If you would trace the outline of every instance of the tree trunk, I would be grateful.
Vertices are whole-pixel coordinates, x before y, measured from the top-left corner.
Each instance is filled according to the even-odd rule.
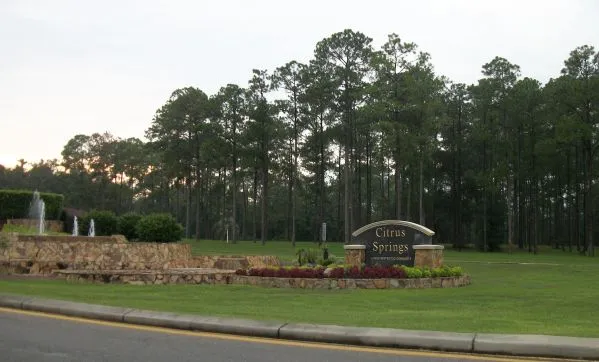
[[[401,203],[402,205],[402,181],[401,168],[399,150],[397,150],[395,161],[395,171],[394,169],[395,175],[395,198],[396,210],[395,215],[396,219],[401,220],[402,218],[401,212],[402,210]]]
[[[242,219],[240,223],[241,227],[241,231],[240,233],[242,240],[246,240],[248,239],[247,228],[247,216],[249,204],[249,194],[247,189],[246,182],[243,178],[242,180],[242,188],[243,206],[242,213],[241,217]]]
[[[236,158],[234,158],[233,163],[233,168],[232,172],[233,174],[232,201],[231,224],[232,222],[231,238],[231,242],[236,245],[237,237],[237,171]]]
[[[253,205],[252,226],[252,238],[254,242],[254,244],[257,240],[256,230],[257,228],[257,197],[258,171],[256,167],[254,170],[253,191]]]
[[[191,226],[191,212],[190,212],[192,196],[191,195],[191,175],[188,175],[188,177],[186,181],[186,194],[187,192],[186,198],[187,196],[186,205],[186,213],[185,232],[185,236],[186,238],[190,238],[191,232],[190,228]]]
[[[372,221],[372,196],[373,192],[372,187],[372,153],[371,149],[370,138],[367,143],[366,172],[367,172],[366,177],[366,216],[365,223],[369,225]]]
[[[483,251],[487,251],[488,247],[487,246],[487,227],[488,222],[487,201],[487,197],[488,199],[487,192],[486,188],[487,187],[483,188]]]
[[[268,221],[267,216],[268,218],[268,168],[263,166],[262,171],[262,183],[263,187],[262,191],[261,208],[261,244],[265,245],[267,239]]]
[[[319,224],[321,225],[325,222],[324,217],[325,193],[325,166],[324,143],[323,137],[324,133],[324,127],[322,115],[321,114],[320,121],[320,128],[319,139],[320,143],[319,176]],[[292,245],[295,246],[295,244]]]
[[[392,204],[390,199],[391,197],[391,170],[390,161],[389,161],[385,164],[385,168],[387,172],[387,180],[386,184],[387,188],[387,198],[386,196],[387,207],[385,210],[385,215],[391,217],[389,216],[393,214],[393,209]]]
[[[290,163],[290,167],[289,171],[287,175],[287,208],[285,228],[285,240],[291,240],[291,228],[293,208],[293,168],[292,164],[293,160],[293,156],[294,155],[290,154],[290,159],[287,161]]]
[[[412,221],[411,213],[412,207],[412,201],[413,187],[414,181],[413,183],[414,177],[414,172],[410,167],[409,176],[409,181],[407,195],[407,199],[406,204],[407,202],[406,211],[406,220],[408,221]]]
[[[200,176],[198,171],[196,186],[196,216],[195,235],[195,239],[196,241],[200,240],[200,235],[201,213],[201,189]]]
[[[349,154],[349,148],[346,144],[344,152],[344,241],[347,245],[350,241],[351,235],[351,215],[352,211],[351,202],[350,190],[352,185],[350,181],[350,167],[351,169]]]
[[[421,155],[419,162],[419,222],[421,225],[425,225],[424,200],[424,187],[423,162],[423,158]]]
[[[585,141],[586,145],[584,147],[585,168],[584,195],[584,206],[585,240],[584,250],[587,256],[594,256],[593,233],[593,226],[592,183],[593,175],[592,148],[589,141]]]
[[[339,148],[337,163],[337,231],[340,239],[344,239],[344,233],[342,233],[341,228],[341,188],[342,184],[341,163],[341,148]]]
[[[508,253],[511,254],[513,250],[513,232],[514,234],[513,225],[513,209],[512,205],[513,197],[512,192],[513,194],[512,180],[510,180],[509,173],[506,180],[507,184],[507,196],[506,203],[508,214]]]
[[[298,122],[297,105],[294,109],[294,134],[293,157],[292,184],[292,219],[291,242],[293,247],[295,247],[296,239],[296,219],[297,197],[297,187],[298,159]]]

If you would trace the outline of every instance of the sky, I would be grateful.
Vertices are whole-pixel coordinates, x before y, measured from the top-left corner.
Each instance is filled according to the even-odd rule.
[[[378,49],[392,32],[398,34],[403,41],[416,43],[421,50],[429,53],[436,72],[456,82],[471,84],[481,77],[481,66],[499,55],[521,67],[522,76],[532,77],[544,83],[559,75],[563,62],[575,47],[587,44],[599,49],[599,1],[591,0],[542,1],[528,0],[427,0],[361,0],[303,0],[299,1],[271,0],[208,1],[194,0],[0,0],[0,164],[13,168],[21,157],[29,162],[59,158],[63,147],[74,135],[108,131],[116,137],[143,137],[157,109],[164,104],[175,89],[187,86],[198,87],[211,96],[228,83],[246,86],[253,68],[272,70],[292,60],[307,62],[311,59],[317,42],[345,29],[359,31],[372,38],[374,47]]]

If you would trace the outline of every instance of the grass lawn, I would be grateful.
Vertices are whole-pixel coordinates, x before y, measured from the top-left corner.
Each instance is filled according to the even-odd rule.
[[[446,264],[462,266],[473,278],[472,285],[461,288],[416,290],[318,290],[274,289],[245,286],[189,286],[184,285],[146,286],[75,284],[54,280],[0,280],[0,293],[24,294],[100,304],[208,315],[237,317],[286,322],[308,322],[313,323],[465,332],[542,334],[599,337],[599,303],[599,290],[596,280],[599,273],[599,258],[590,258],[546,249],[536,256],[525,252],[485,254],[471,251],[461,252],[447,250],[445,256]],[[264,247],[247,241],[236,245],[216,241],[192,242],[194,254],[277,255],[287,260],[293,259],[294,252],[289,243],[271,242]],[[338,256],[342,256],[342,244],[329,244],[329,251]],[[299,248],[317,247],[312,243],[298,243]]]
[[[27,235],[38,235],[38,229],[34,227],[24,226],[26,225],[19,225],[7,224],[2,227],[2,232],[16,232],[20,234]],[[44,232],[45,235],[71,235],[65,232],[57,232],[46,230]]]

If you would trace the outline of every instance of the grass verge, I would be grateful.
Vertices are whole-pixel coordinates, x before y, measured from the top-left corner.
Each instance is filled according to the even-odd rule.
[[[599,337],[597,305],[599,289],[594,287],[599,269],[599,263],[597,259],[548,250],[538,256],[526,253],[503,254],[446,251],[446,264],[462,266],[473,279],[473,285],[461,288],[416,290],[320,290],[274,289],[245,286],[189,286],[183,285],[147,286],[76,284],[55,280],[0,280],[0,293],[10,293],[117,306],[195,314],[293,322],[464,332],[542,334],[593,337]],[[202,242],[194,246],[194,252],[217,254],[252,254],[277,255],[284,258],[293,258],[294,250],[286,243],[269,243],[266,247],[240,244],[232,247],[221,242]],[[329,249],[342,251],[342,246],[329,244]],[[311,243],[302,244],[297,247],[316,247]]]

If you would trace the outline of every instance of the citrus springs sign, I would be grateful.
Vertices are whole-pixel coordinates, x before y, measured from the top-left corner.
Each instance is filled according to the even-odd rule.
[[[432,237],[435,233],[431,230],[421,225],[406,221],[400,220],[385,220],[366,225],[353,232],[352,237],[352,245],[365,245],[365,259],[364,261],[366,265],[401,265],[414,266],[414,245],[421,245],[432,244]]]

